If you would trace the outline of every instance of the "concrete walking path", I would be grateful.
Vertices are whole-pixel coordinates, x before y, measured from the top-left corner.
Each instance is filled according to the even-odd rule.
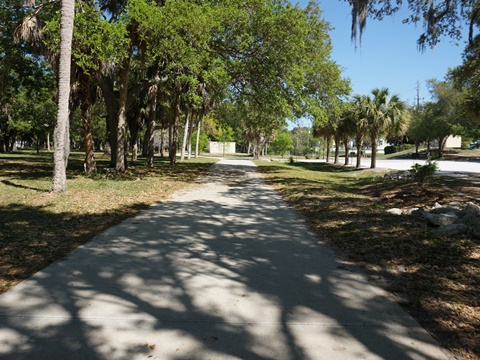
[[[0,359],[223,359],[393,359],[448,359],[449,355],[441,349],[431,336],[381,290],[368,282],[364,276],[342,265],[328,248],[316,242],[315,236],[307,230],[304,223],[261,178],[252,162],[245,160],[223,160],[214,166],[211,174],[188,189],[97,236],[62,259],[0,296]]]

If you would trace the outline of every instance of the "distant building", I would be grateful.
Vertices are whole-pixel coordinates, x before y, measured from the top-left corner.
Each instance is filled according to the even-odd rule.
[[[447,139],[445,146],[447,148],[461,148],[462,139],[461,136],[449,136]]]
[[[212,154],[235,154],[236,152],[236,143],[234,142],[218,142],[210,141],[209,144],[209,153]]]

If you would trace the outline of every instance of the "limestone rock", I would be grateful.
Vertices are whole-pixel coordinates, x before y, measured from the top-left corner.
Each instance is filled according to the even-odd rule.
[[[426,214],[428,213],[422,208],[418,208],[414,210],[413,209],[410,215],[417,218],[422,219],[426,218],[425,217],[425,213]]]
[[[465,210],[467,213],[467,215],[470,214],[477,217],[480,221],[480,206],[477,205],[471,202],[468,202],[466,207]]]
[[[462,235],[467,233],[468,229],[466,225],[462,224],[451,224],[447,225],[443,225],[434,230],[433,231],[433,232],[438,234],[453,235]]]
[[[402,214],[405,215],[409,215],[407,216],[413,215],[411,214],[419,210],[419,208],[408,208],[406,209],[402,209]]]
[[[424,215],[424,217],[431,225],[438,226],[450,225],[455,223],[457,221],[458,217],[454,214],[453,213],[447,214],[434,214],[426,212]]]
[[[386,212],[393,215],[402,215],[403,213],[402,209],[396,208],[391,208],[393,209],[388,209]]]

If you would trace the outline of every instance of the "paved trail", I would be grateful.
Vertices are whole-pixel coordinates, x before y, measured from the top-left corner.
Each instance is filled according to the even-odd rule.
[[[223,160],[214,166],[210,175],[188,190],[178,193],[147,211],[110,229],[0,297],[0,359],[259,359],[448,359],[431,337],[409,316],[363,276],[344,267],[325,246],[316,244],[315,238],[290,208],[261,180],[252,162],[244,160]]]

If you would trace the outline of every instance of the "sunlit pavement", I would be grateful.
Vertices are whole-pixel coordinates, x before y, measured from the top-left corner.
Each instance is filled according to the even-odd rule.
[[[244,160],[221,160],[207,178],[137,216],[109,229],[62,259],[0,296],[0,359],[242,359],[445,359],[449,358],[428,333],[382,291],[353,268],[337,260],[333,253],[310,233],[301,219],[262,180],[252,162]]]

